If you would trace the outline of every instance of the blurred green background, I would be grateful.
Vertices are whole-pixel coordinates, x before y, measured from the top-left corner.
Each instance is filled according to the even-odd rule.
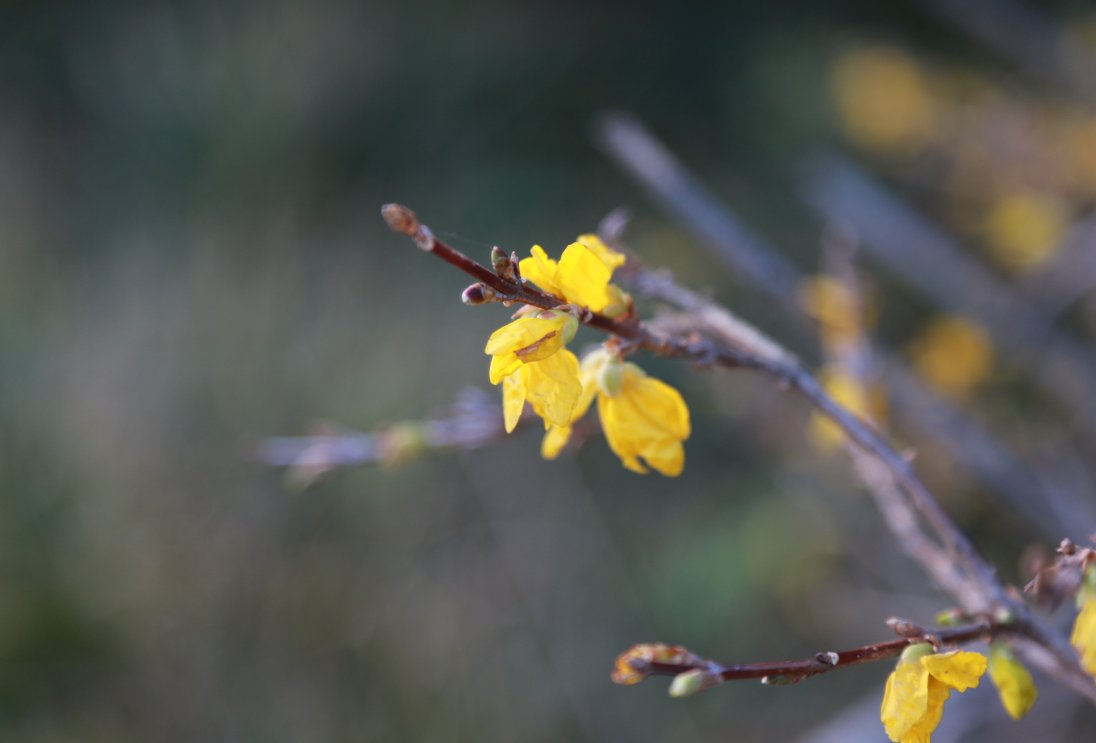
[[[540,461],[535,431],[482,451],[425,458],[401,468],[337,472],[301,494],[247,455],[258,436],[303,433],[315,419],[362,429],[436,414],[468,386],[488,388],[483,341],[508,316],[499,308],[465,309],[458,297],[467,280],[384,229],[379,204],[404,201],[455,246],[482,260],[493,243],[521,251],[538,242],[553,254],[622,203],[636,215],[628,239],[645,260],[712,294],[781,338],[788,327],[761,294],[735,283],[696,241],[660,213],[591,143],[594,116],[615,108],[639,115],[740,215],[814,272],[820,223],[804,206],[794,186],[803,158],[820,147],[844,147],[886,172],[901,173],[903,160],[856,148],[830,96],[833,60],[860,43],[892,45],[910,55],[980,70],[1037,98],[1049,94],[922,3],[814,2],[643,7],[628,3],[352,2],[348,0],[164,3],[5,3],[0,14],[0,735],[4,741],[761,741],[884,740],[877,714],[887,664],[852,670],[786,689],[737,684],[685,701],[668,699],[659,680],[624,689],[608,682],[614,656],[636,641],[679,642],[724,661],[779,659],[886,638],[890,614],[927,622],[948,603],[897,550],[842,457],[819,452],[806,437],[808,410],[762,380],[653,360],[648,367],[683,390],[695,420],[685,474],[674,481],[624,472],[599,438],[554,464]],[[987,682],[946,716],[962,740],[1070,740],[1094,718],[1045,682],[1043,707],[1021,724],[1006,721]],[[928,474],[957,516],[1014,581],[1020,552],[1039,536],[970,479],[942,464]],[[900,307],[881,324],[896,344],[925,311]],[[991,390],[1006,422],[1021,415],[1007,401],[1008,375]],[[1072,22],[1074,7],[1040,3],[1054,22]],[[790,335],[793,350],[817,359],[811,343]]]

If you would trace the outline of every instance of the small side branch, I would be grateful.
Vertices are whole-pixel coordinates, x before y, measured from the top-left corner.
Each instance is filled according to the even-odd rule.
[[[897,657],[908,646],[919,643],[929,643],[938,649],[1011,636],[1015,630],[1008,625],[986,621],[954,628],[945,628],[929,631],[902,620],[890,620],[902,637],[839,651],[822,651],[806,659],[727,665],[704,659],[681,646],[654,644],[642,644],[634,646],[619,656],[612,677],[616,683],[633,684],[652,676],[672,676],[680,678],[686,673],[685,682],[677,684],[677,696],[684,696],[728,681],[759,679],[765,685],[786,685],[798,683],[809,678],[836,670]]]

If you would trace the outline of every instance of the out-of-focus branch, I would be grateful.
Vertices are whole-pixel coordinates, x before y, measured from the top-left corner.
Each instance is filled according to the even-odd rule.
[[[701,239],[720,246],[720,257],[731,270],[742,277],[745,283],[771,295],[796,296],[799,270],[779,254],[765,249],[760,238],[725,209],[635,118],[621,114],[605,114],[596,123],[594,134],[597,144],[655,200]]]
[[[813,326],[796,300],[796,288],[804,276],[776,250],[739,223],[640,122],[628,117],[605,116],[598,122],[598,142],[605,152],[648,191],[657,203],[673,215],[736,274],[749,276],[756,286],[793,320],[813,333]],[[900,413],[927,434],[944,443],[956,454],[960,463],[1022,510],[1035,524],[1045,525],[1052,539],[1076,527],[1090,511],[1079,499],[1026,467],[973,416],[926,388],[899,360],[874,347],[870,352],[884,371],[879,378]],[[708,299],[680,289],[668,276],[640,271],[633,280],[637,290],[686,310],[707,321],[720,316]],[[1054,524],[1033,494],[1041,492],[1061,516]],[[618,236],[621,229],[614,218],[602,226],[610,240]],[[775,271],[750,271],[749,265],[779,266]],[[728,328],[727,319],[717,320],[719,331]],[[732,225],[734,230],[717,228],[721,225]]]
[[[1019,290],[1040,306],[1049,316],[1056,317],[1096,287],[1096,263],[1093,259],[1093,253],[1096,248],[1096,215],[1089,215],[1073,223],[1054,256],[1043,266],[1021,279],[1018,285]]]
[[[342,430],[330,425],[321,426],[321,431],[313,436],[271,437],[260,441],[254,451],[255,458],[270,466],[288,469],[292,480],[303,487],[329,471],[368,465],[396,465],[405,463],[433,450],[453,451],[475,449],[502,439],[506,435],[501,408],[496,399],[480,390],[471,388],[461,393],[451,413],[441,417],[419,421],[406,421],[386,426],[369,433]]]
[[[1017,294],[965,255],[949,236],[937,229],[851,163],[835,156],[816,159],[804,184],[807,200],[826,220],[851,226],[859,235],[865,249],[885,264],[896,276],[943,307],[975,317],[985,326],[998,346],[1028,368],[1044,393],[1075,413],[1077,423],[1096,440],[1096,355],[1052,327],[1048,314],[1018,298]]]
[[[1092,74],[1096,57],[1080,40],[1076,39],[1044,13],[1031,5],[1013,0],[925,0],[924,4],[937,14],[976,38],[1006,58],[1011,60],[1026,74],[1034,80],[1050,84],[1085,101],[1096,101],[1096,79]]]

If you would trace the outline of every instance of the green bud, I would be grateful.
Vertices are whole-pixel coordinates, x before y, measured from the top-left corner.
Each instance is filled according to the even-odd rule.
[[[580,324],[577,318],[569,313],[566,313],[568,318],[563,330],[564,343],[570,343],[574,338],[577,333]]]
[[[917,643],[908,646],[904,649],[900,657],[899,662],[907,662],[911,663],[917,661],[921,658],[934,653],[935,651],[932,645],[928,643]]]
[[[706,689],[715,683],[709,672],[699,669],[695,669],[678,674],[674,678],[669,689],[669,696],[677,698],[688,697]]]
[[[614,397],[620,394],[622,388],[624,365],[619,357],[614,355],[610,355],[606,362],[598,372],[597,383],[602,393],[609,397]]]

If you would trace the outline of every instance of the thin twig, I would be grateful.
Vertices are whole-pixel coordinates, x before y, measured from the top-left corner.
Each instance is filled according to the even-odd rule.
[[[808,678],[837,670],[896,657],[909,645],[928,642],[938,647],[955,646],[1013,636],[1016,628],[990,622],[980,622],[975,624],[929,631],[922,630],[908,636],[840,651],[822,651],[809,658],[795,660],[726,665],[703,659],[682,649],[680,661],[646,660],[641,652],[630,656],[630,650],[621,656],[625,664],[642,676],[676,676],[689,671],[701,670],[722,681],[763,679],[774,685],[799,682]]]

